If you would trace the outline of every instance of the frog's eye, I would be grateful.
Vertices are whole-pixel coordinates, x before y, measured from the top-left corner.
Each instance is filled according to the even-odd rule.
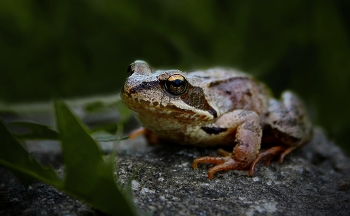
[[[187,90],[188,82],[182,75],[176,74],[171,76],[166,80],[165,85],[166,90],[171,94],[175,95],[179,95],[183,94]]]
[[[131,76],[134,72],[134,67],[135,69],[134,64],[135,63],[133,63],[129,65],[127,69],[128,76]]]

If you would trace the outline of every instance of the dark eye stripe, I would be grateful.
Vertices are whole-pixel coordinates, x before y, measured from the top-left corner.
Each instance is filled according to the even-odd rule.
[[[194,86],[193,86],[189,84],[186,94],[182,94],[180,97],[182,100],[183,101],[187,104],[198,109],[203,110],[209,112],[215,119],[217,116],[217,112],[211,107],[206,99],[203,91],[202,88]]]
[[[129,89],[131,90],[127,91],[131,93],[136,93],[146,89],[151,89],[156,88],[159,84],[159,82],[157,81],[152,81],[150,82],[143,82],[138,85],[135,86]]]

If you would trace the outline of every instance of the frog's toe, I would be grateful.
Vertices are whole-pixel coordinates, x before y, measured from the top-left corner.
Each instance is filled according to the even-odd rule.
[[[208,177],[210,180],[213,179],[214,173],[221,171],[229,170],[242,169],[242,164],[238,162],[231,158],[231,156],[219,157],[215,157],[205,156],[207,157],[203,157],[195,159],[192,165],[193,169],[197,169],[198,162],[199,163],[211,163],[216,164],[216,165],[208,170]]]
[[[271,161],[275,156],[279,155],[279,162],[282,163],[284,159],[285,156],[295,149],[295,147],[289,147],[289,148],[285,146],[275,146],[263,152],[260,152],[255,159],[250,165],[249,174],[251,176],[253,176],[255,167],[260,161],[265,160],[265,166],[269,166],[271,162]]]
[[[291,146],[287,148],[280,154],[279,161],[279,163],[283,163],[285,156],[286,156],[291,153],[291,152],[297,148],[297,146]]]
[[[137,137],[145,134],[146,129],[143,127],[141,127],[137,129],[132,131],[129,135],[129,139],[133,139]]]
[[[240,165],[239,163],[230,157],[225,157],[225,162],[221,164],[216,165],[208,170],[208,177],[210,180],[213,179],[214,173],[218,172],[219,171],[223,171],[239,169]]]
[[[270,165],[272,160],[274,156],[270,156],[266,158],[264,164],[266,167]]]
[[[225,162],[225,158],[223,157],[214,157],[207,156],[203,157],[197,158],[193,161],[192,167],[195,169],[197,169],[198,162],[199,163],[206,163],[221,164]]]

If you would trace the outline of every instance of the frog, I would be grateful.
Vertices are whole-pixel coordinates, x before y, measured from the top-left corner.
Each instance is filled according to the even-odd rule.
[[[200,163],[214,164],[207,172],[209,180],[213,179],[215,173],[220,171],[239,170],[246,170],[249,176],[253,176],[256,165],[261,161],[265,161],[265,165],[269,166],[273,158],[277,158],[281,164],[285,157],[299,147],[309,142],[312,137],[312,125],[303,101],[294,93],[289,90],[282,92],[279,99],[274,98],[270,90],[264,83],[257,80],[253,76],[235,69],[219,67],[202,70],[195,70],[187,73],[177,69],[161,70],[154,70],[146,61],[136,60],[127,69],[128,76],[120,94],[122,100],[140,122],[142,128],[130,134],[130,138],[144,134],[149,143],[154,144],[165,142],[203,147],[224,146],[218,149],[218,156],[205,156],[194,159],[192,166],[196,170]],[[233,151],[221,149],[225,146]]]

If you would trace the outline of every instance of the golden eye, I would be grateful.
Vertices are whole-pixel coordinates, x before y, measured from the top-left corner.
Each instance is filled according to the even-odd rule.
[[[181,75],[177,74],[171,76],[166,80],[165,85],[166,90],[171,94],[176,95],[180,95],[186,92],[188,84],[187,80]]]

